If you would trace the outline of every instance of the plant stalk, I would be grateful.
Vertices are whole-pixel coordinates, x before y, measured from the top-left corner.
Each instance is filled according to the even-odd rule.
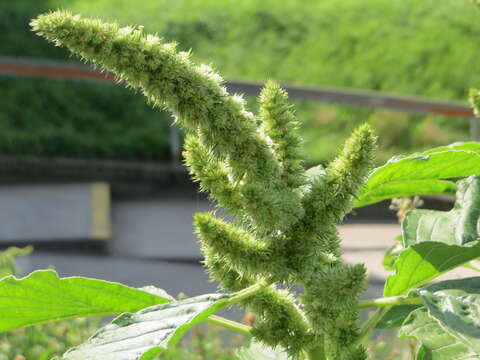
[[[247,335],[251,335],[251,330],[253,328],[247,325],[230,320],[216,315],[212,315],[207,318],[207,322],[234,331]]]
[[[254,295],[258,292],[262,290],[267,285],[264,283],[259,283],[239,291],[224,299],[220,300],[217,306],[217,311],[221,309],[239,302],[245,299]],[[251,335],[251,327],[219,316],[214,315],[210,315],[205,321],[215,324],[234,331],[248,335]]]
[[[417,297],[399,296],[392,296],[394,297],[389,297],[359,301],[357,305],[357,309],[362,310],[360,309],[377,308],[382,308],[394,306],[399,305],[419,305],[423,303],[421,299]]]
[[[384,307],[377,310],[363,325],[360,330],[359,335],[357,341],[358,344],[362,343],[365,339],[367,339],[370,334],[374,329],[378,323],[382,318],[386,312],[391,308],[389,307]]]
[[[360,331],[358,342],[360,342],[367,337],[390,307],[398,305],[411,305],[422,304],[421,298],[415,298],[404,296],[395,296],[383,298],[365,300],[358,302],[357,309],[379,308],[376,313],[365,322]],[[216,315],[212,315],[207,318],[207,322],[223,327],[227,329],[251,336],[252,327]],[[254,295],[266,286],[266,284],[260,283],[244,289],[234,294],[222,304],[222,308],[239,302]],[[325,360],[325,355],[323,345],[309,350],[306,354],[307,360]]]
[[[240,302],[245,299],[254,295],[261,290],[267,286],[266,284],[262,282],[263,283],[258,283],[232,294],[232,296],[227,299],[226,302],[227,304],[223,306],[226,306],[231,305]]]

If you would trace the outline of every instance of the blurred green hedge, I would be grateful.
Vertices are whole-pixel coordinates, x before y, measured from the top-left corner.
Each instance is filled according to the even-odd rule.
[[[43,11],[61,6],[81,14],[132,24],[143,24],[147,32],[157,32],[167,40],[178,41],[181,49],[193,49],[195,60],[212,63],[227,78],[263,81],[269,78],[300,85],[342,87],[372,90],[449,100],[465,101],[468,89],[480,85],[480,45],[476,43],[480,35],[480,12],[469,0],[347,0],[340,2],[333,0],[314,1],[306,0],[241,0],[143,0],[139,2],[128,0],[97,0],[93,3],[87,0],[19,0],[0,3],[0,55],[69,59],[62,49],[55,48],[33,35],[28,28],[28,19]],[[304,125],[302,129],[310,162],[324,161],[332,156],[352,128],[366,120],[376,127],[381,139],[380,161],[397,152],[408,152],[455,141],[468,139],[468,120],[408,114],[306,103],[298,103],[298,114]],[[144,126],[147,134],[156,125],[157,117],[150,117],[150,110],[137,110],[136,126],[129,126],[127,120],[121,121],[114,109],[119,106],[128,111],[127,103],[140,109],[141,95],[124,95],[122,90],[108,90],[112,95],[110,102],[105,98],[101,117],[96,98],[104,86],[78,84],[73,87],[84,97],[83,111],[71,110],[68,122],[74,129],[85,121],[90,124],[96,119],[103,124],[94,125],[118,137],[118,127],[123,127],[125,138],[114,140],[130,150],[121,152],[113,146],[101,145],[106,138],[95,130],[89,140],[78,133],[74,153],[67,153],[63,146],[49,147],[48,154],[107,156],[124,157],[126,152],[139,159],[160,159],[167,154],[166,132],[160,134],[155,146],[137,144],[139,127]],[[59,106],[45,104],[44,116],[35,112],[46,128],[56,129],[55,141],[59,143],[74,136],[53,121]],[[28,104],[26,85],[16,79],[10,90],[18,103]],[[60,85],[43,84],[41,94],[50,93],[48,97],[59,98],[54,92]],[[71,91],[64,90],[66,105],[80,102]],[[4,110],[2,103],[2,123],[13,114]],[[11,133],[18,132],[12,121],[7,126]],[[4,97],[5,82],[0,83],[0,97]],[[18,137],[30,138],[22,130]],[[36,137],[31,144],[44,141]],[[84,111],[90,120],[82,120]],[[10,151],[17,151],[13,144]]]
[[[143,96],[121,86],[105,83],[79,82],[21,77],[0,77],[0,155],[32,155],[54,157],[88,158],[155,161],[165,161],[170,158],[169,131],[170,121],[167,114],[151,108],[146,104]],[[33,57],[43,59],[72,60],[66,51],[52,46],[33,34],[29,29],[28,23],[31,18],[51,7],[40,0],[22,1],[0,3],[0,56],[10,56]]]
[[[14,155],[66,156],[76,158],[93,158],[135,160],[165,160],[169,158],[169,121],[166,114],[157,112],[146,105],[142,96],[120,87],[108,84],[78,83],[54,80],[18,78],[0,78],[0,154]]]

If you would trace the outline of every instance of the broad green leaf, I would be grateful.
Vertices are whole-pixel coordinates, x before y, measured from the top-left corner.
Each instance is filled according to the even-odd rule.
[[[253,341],[248,347],[243,347],[237,350],[236,354],[239,360],[287,360],[288,358],[285,352],[280,348],[273,349],[257,342]]]
[[[377,329],[390,329],[400,327],[411,312],[419,308],[422,305],[398,305],[400,306],[395,306],[388,310],[376,326]]]
[[[480,277],[473,277],[457,280],[450,280],[431,285],[418,291],[425,304],[430,316],[439,322],[443,329],[456,338],[463,344],[477,354],[480,354]]]
[[[359,195],[354,205],[356,208],[361,207],[397,197],[402,197],[420,195],[437,195],[441,194],[446,195],[454,195],[456,188],[454,183],[450,181],[433,179],[423,180],[409,179],[411,180],[393,180],[384,184],[382,184],[375,188],[371,187],[369,189],[363,188],[364,189]],[[367,186],[369,185],[367,181]]]
[[[480,178],[473,176],[458,182],[457,200],[453,210],[447,212],[427,210],[415,210],[407,213],[402,224],[403,238],[405,247],[427,241],[434,241],[454,245],[463,245],[479,239],[478,229],[480,222]]]
[[[480,142],[458,142],[445,146],[437,147],[423,152],[420,154],[424,155],[451,150],[458,150],[469,151],[480,152]]]
[[[412,312],[405,322],[400,331],[400,336],[416,337],[422,344],[423,350],[416,359],[429,360],[479,360],[480,354],[443,329],[439,322],[430,316],[426,308],[422,307]]]
[[[145,360],[153,358],[167,348],[178,342],[188,329],[204,320],[213,313],[224,307],[230,297],[226,295],[218,294],[209,294],[180,301],[176,301],[165,304],[155,305],[135,313],[125,313],[116,318],[108,325],[96,332],[91,338],[81,345],[68,351],[63,355],[63,359],[70,360]]]
[[[359,207],[375,203],[389,198],[407,196],[441,194],[453,194],[455,190],[455,184],[444,179],[467,177],[473,175],[480,174],[480,154],[474,151],[456,150],[449,150],[430,153],[418,154],[410,156],[393,158],[384,165],[372,171],[354,206]]]
[[[402,224],[402,228],[404,235],[404,243],[405,247],[411,246],[421,242],[432,241],[440,242],[453,245],[459,244],[455,236],[455,230],[457,223],[457,219],[459,214],[459,210],[453,210],[448,212],[444,212],[431,210],[414,210],[407,213]]]
[[[0,280],[0,306],[2,313],[0,317],[0,331],[5,331],[21,327],[70,318],[96,316],[118,315],[120,313],[128,311],[135,311],[153,305],[169,302],[171,298],[166,298],[120,284],[106,281],[79,277],[59,278],[56,272],[52,270],[40,270],[34,272],[22,279],[18,279],[13,276],[9,276]]]
[[[480,256],[480,243],[474,241],[474,246],[469,246],[472,242],[464,246],[451,245],[435,242],[422,242],[422,243],[411,246],[402,251],[395,264],[396,273],[388,278],[385,285],[384,296],[393,296],[405,294],[411,289],[423,285],[444,273],[457,267]]]
[[[150,285],[138,288],[139,290],[143,291],[160,298],[165,299],[169,301],[175,301],[176,299],[168,294],[166,291],[160,288]]]
[[[405,248],[400,254],[394,265],[396,273],[388,278],[385,287],[385,296],[392,296],[404,294],[410,289],[424,284],[444,273],[456,267],[475,259],[480,256],[480,245],[477,227],[479,226],[480,210],[480,178],[474,176],[458,182],[457,201],[454,209],[448,212],[417,210],[410,211],[406,216],[402,224],[403,236]]]

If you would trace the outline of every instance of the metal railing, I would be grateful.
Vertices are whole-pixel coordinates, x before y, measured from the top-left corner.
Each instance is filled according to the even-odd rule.
[[[470,120],[470,132],[472,140],[480,141],[480,124],[479,119],[475,118],[472,109],[465,104],[454,102],[437,101],[416,97],[395,95],[377,92],[317,87],[302,87],[283,84],[291,99],[303,100],[324,103],[386,109],[408,113],[413,113],[439,115],[465,118]],[[26,58],[0,57],[0,75],[9,76],[42,77],[56,79],[65,79],[77,81],[114,82],[113,74],[98,71],[88,66],[78,63],[64,62]],[[251,82],[228,80],[226,84],[227,89],[232,92],[243,93],[250,96],[257,96],[263,84]],[[171,137],[172,154],[176,159],[180,151],[178,137],[178,131],[172,126]]]

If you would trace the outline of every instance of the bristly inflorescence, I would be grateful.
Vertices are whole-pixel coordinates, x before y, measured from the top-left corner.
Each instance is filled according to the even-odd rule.
[[[252,335],[270,346],[283,346],[293,359],[306,353],[325,354],[329,359],[366,360],[365,350],[356,344],[358,313],[354,306],[365,285],[365,268],[361,265],[346,265],[341,258],[340,240],[335,227],[351,209],[352,202],[371,168],[376,139],[369,126],[365,125],[356,130],[336,159],[323,169],[319,167],[305,171],[302,165],[301,139],[297,133],[298,124],[286,93],[275,82],[268,82],[260,95],[260,112],[257,118],[246,110],[241,96],[228,94],[220,77],[210,67],[194,65],[187,53],[177,52],[174,44],[164,43],[157,36],[145,35],[138,27],[125,27],[82,18],[67,12],[57,11],[39,17],[31,23],[35,32],[58,45],[65,46],[80,57],[116,74],[118,79],[141,91],[153,105],[165,107],[174,113],[177,122],[187,133],[184,156],[192,176],[219,206],[227,210],[235,219],[234,223],[216,217],[214,213],[196,214],[195,224],[208,272],[227,291],[236,291],[256,283],[266,283],[264,290],[243,302],[258,316]],[[305,293],[298,299],[287,289],[294,284],[303,288]]]

